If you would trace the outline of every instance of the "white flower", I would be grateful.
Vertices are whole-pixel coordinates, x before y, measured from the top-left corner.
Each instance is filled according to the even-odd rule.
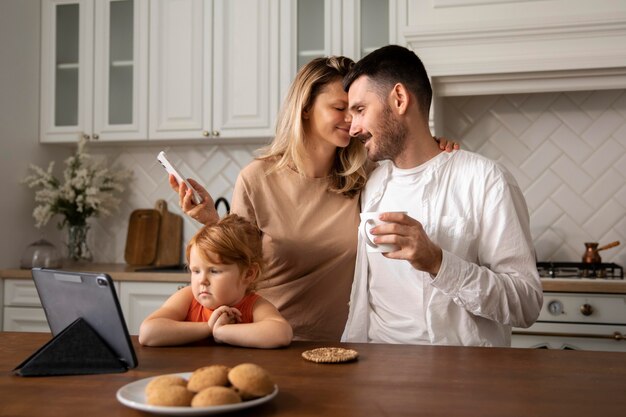
[[[85,152],[86,140],[82,139],[78,142],[76,153],[65,160],[66,167],[63,173],[64,180],[63,184],[53,175],[54,161],[50,162],[47,171],[31,164],[29,169],[33,172],[21,181],[31,188],[36,188],[35,201],[40,204],[32,211],[38,227],[44,226],[56,213],[64,216],[58,227],[68,225],[83,225],[90,216],[110,215],[113,209],[118,207],[120,200],[112,194],[124,191],[124,184],[132,175],[131,171],[120,169],[109,170],[104,159],[97,161]]]

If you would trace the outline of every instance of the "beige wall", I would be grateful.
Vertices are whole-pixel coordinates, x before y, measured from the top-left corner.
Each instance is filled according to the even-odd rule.
[[[35,228],[31,213],[34,207],[33,192],[18,181],[26,175],[29,162],[44,166],[50,159],[63,160],[69,153],[69,149],[64,147],[46,147],[38,144],[39,92],[40,0],[1,0],[0,5],[0,188],[2,195],[0,199],[0,268],[19,266],[19,261],[26,246],[44,234],[51,241],[60,247],[59,234],[53,223],[41,231]]]

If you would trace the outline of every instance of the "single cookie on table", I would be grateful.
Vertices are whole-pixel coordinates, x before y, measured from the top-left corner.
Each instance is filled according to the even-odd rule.
[[[146,395],[146,401],[148,405],[163,406],[190,406],[195,393],[180,385],[164,385],[153,387]]]
[[[352,361],[358,359],[358,354],[357,350],[334,347],[324,347],[310,350],[308,350],[302,353],[302,357],[307,360],[318,363],[340,363]]]
[[[271,377],[267,371],[258,365],[250,363],[243,363],[232,368],[228,374],[228,379],[243,400],[247,400],[265,396],[271,394],[274,389],[274,383]]]
[[[220,386],[210,386],[197,393],[193,398],[191,402],[191,407],[201,407],[222,405],[239,403],[242,401],[240,396],[231,388]]]
[[[223,365],[212,365],[199,368],[192,373],[187,384],[187,389],[188,389],[194,392],[199,392],[206,388],[213,386],[225,386],[229,385],[228,374],[230,368]]]
[[[145,391],[147,397],[153,389],[160,387],[167,386],[178,386],[187,387],[187,380],[179,376],[175,375],[161,375],[151,380],[146,386]]]

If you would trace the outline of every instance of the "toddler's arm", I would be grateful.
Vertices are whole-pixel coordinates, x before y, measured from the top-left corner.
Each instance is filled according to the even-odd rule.
[[[260,296],[255,303],[253,311],[253,323],[222,324],[218,320],[213,327],[213,335],[215,340],[219,342],[246,347],[265,348],[275,348],[289,345],[293,336],[292,328],[273,305],[268,301]]]
[[[148,316],[141,324],[139,334],[139,341],[142,345],[149,346],[171,346],[185,344],[208,338],[212,333],[211,329],[206,322],[186,322],[185,320],[193,295],[191,291],[191,287],[187,286],[173,294],[160,308]]]

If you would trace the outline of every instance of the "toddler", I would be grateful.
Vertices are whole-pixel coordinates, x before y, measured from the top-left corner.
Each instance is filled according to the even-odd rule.
[[[263,265],[261,231],[239,215],[229,214],[215,224],[203,227],[190,241],[186,249],[186,258],[191,274],[190,285],[176,292],[156,311],[148,316],[141,325],[139,333],[139,343],[148,346],[168,346],[186,344],[212,336],[216,342],[247,347],[272,348],[289,345],[292,339],[292,328],[271,303],[253,291],[255,282],[260,278]]]

